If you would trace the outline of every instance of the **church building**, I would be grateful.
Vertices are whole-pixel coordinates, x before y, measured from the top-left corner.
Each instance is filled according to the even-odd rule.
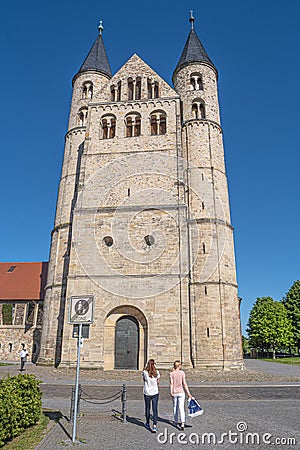
[[[76,366],[76,339],[72,338],[73,327],[69,322],[70,298],[83,296],[92,297],[94,318],[89,331],[89,338],[83,341],[81,366],[89,368],[141,370],[148,358],[154,358],[159,368],[171,368],[174,360],[180,359],[185,367],[237,369],[243,368],[240,321],[240,301],[237,288],[233,234],[231,222],[218,97],[218,72],[199,39],[194,27],[194,18],[191,14],[189,35],[173,74],[173,87],[165,81],[136,53],[113,75],[103,40],[103,27],[100,21],[99,34],[73,81],[73,90],[55,220],[52,237],[43,312],[43,323],[38,364]]]

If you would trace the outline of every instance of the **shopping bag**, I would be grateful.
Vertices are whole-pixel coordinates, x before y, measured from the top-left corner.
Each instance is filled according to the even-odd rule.
[[[188,416],[192,418],[202,415],[203,413],[204,412],[202,408],[195,398],[191,398],[188,402],[188,412],[189,410]]]

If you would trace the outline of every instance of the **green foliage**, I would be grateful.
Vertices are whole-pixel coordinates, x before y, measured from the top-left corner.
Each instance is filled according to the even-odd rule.
[[[12,323],[12,304],[10,303],[6,303],[2,305],[2,313],[3,325],[11,325]]]
[[[282,301],[287,311],[288,316],[292,323],[293,327],[294,338],[298,348],[298,353],[300,353],[300,280],[296,280]]]
[[[250,352],[249,339],[243,335],[242,338],[242,345],[243,353],[246,354]]]
[[[289,346],[293,344],[293,329],[291,321],[287,316],[287,312],[284,306],[281,302],[274,301],[271,297],[261,297],[263,298],[258,298],[251,311],[248,324],[249,343],[252,347],[264,349],[272,348],[274,357],[275,357],[275,349]]]
[[[41,391],[39,386],[40,382],[34,375],[17,375],[19,376],[10,377],[0,380],[0,446],[5,445],[6,441],[20,434],[23,430],[37,422],[41,415],[41,408],[42,404],[41,399]]]

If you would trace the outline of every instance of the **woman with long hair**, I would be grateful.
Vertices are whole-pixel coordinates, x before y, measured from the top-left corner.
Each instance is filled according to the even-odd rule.
[[[182,365],[180,360],[175,360],[173,368],[170,374],[170,391],[173,401],[174,421],[176,427],[179,427],[179,422],[181,423],[180,428],[183,432],[185,423],[185,411],[184,407],[185,401],[185,391],[190,399],[192,398],[188,386],[186,382],[185,374],[183,370],[181,370]],[[180,421],[178,420],[180,415]]]
[[[155,360],[150,358],[143,372],[144,389],[143,389],[145,405],[145,414],[146,420],[145,425],[146,429],[151,430],[150,425],[150,409],[152,403],[153,426],[152,431],[157,433],[158,408],[158,404],[159,394],[158,387],[160,375],[158,370],[156,369]]]

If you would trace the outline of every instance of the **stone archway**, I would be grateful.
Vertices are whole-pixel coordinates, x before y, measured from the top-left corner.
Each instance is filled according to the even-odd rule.
[[[142,370],[145,364],[147,357],[146,351],[147,347],[147,322],[143,313],[136,307],[123,305],[115,308],[109,312],[105,320],[104,333],[104,370],[123,369],[133,369]],[[132,351],[131,358],[132,356],[131,362],[127,363],[125,357],[123,363],[120,359],[120,354],[123,351]],[[116,345],[119,346],[122,339],[122,332],[124,335],[124,343],[123,348],[119,348],[119,357],[116,353]],[[133,338],[127,335],[131,333],[135,334],[135,328],[137,334],[136,341],[129,341]],[[136,362],[134,367],[132,360],[134,360],[136,355]],[[116,336],[119,329],[120,334],[119,338]],[[133,347],[137,344],[136,351]],[[118,356],[117,362],[116,360],[116,356]]]

